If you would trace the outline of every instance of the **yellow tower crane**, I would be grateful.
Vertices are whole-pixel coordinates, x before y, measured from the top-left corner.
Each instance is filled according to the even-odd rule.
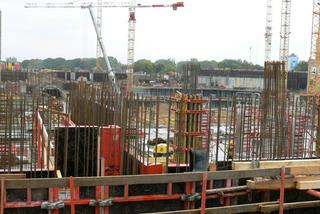
[[[320,73],[320,30],[320,0],[314,0],[313,3],[313,15],[312,26],[311,47],[310,56],[308,66],[308,79],[307,92],[309,96],[315,96],[319,95]]]

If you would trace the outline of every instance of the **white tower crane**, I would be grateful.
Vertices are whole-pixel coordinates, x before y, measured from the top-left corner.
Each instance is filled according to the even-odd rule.
[[[267,10],[266,19],[265,44],[265,61],[270,61],[271,59],[272,41],[272,24],[273,6],[273,0],[267,0]]]
[[[135,11],[135,7],[130,7],[129,10],[128,30],[128,43],[127,70],[127,92],[129,93],[133,91],[133,81],[134,63],[134,57],[135,37],[135,26],[136,22]],[[132,5],[135,5],[135,0],[133,0],[131,1]]]
[[[131,2],[131,6],[129,8],[128,32],[128,46],[127,67],[127,92],[129,93],[133,91],[133,79],[134,63],[135,43],[135,30],[136,18],[135,9],[138,8],[143,8],[150,7],[155,8],[166,7],[170,7],[174,10],[177,10],[179,6],[180,7],[184,7],[184,3],[182,2],[178,2],[171,4],[158,4],[148,5],[136,4],[136,0],[132,0]]]
[[[281,61],[285,61],[287,66],[286,67],[288,68],[289,48],[290,31],[291,7],[291,0],[282,0],[281,19],[280,41],[280,52],[279,57]]]
[[[134,57],[134,53],[135,31],[135,8],[162,8],[169,7],[176,11],[180,7],[184,7],[184,2],[178,2],[171,4],[152,4],[150,5],[136,4],[134,0],[131,2],[94,2],[96,3],[88,2],[81,2],[59,3],[27,3],[24,8],[90,8],[94,7],[111,8],[129,8],[129,12],[128,43],[128,67],[127,71],[128,79],[127,88],[127,92],[131,92],[133,88],[133,77]],[[97,37],[100,38],[98,28],[96,28]],[[106,61],[108,61],[108,57],[104,57]],[[92,11],[89,12],[92,14]],[[101,49],[101,44],[100,47]]]
[[[97,0],[98,7],[97,8],[97,24],[99,37],[101,37],[102,25],[102,9],[101,4],[102,6],[102,0]],[[96,67],[97,71],[102,71],[101,56],[101,49],[99,44],[99,40],[97,39],[96,56]]]

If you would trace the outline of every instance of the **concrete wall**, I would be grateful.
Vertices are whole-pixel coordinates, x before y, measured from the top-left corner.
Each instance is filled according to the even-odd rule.
[[[263,79],[261,78],[241,77],[218,76],[210,76],[212,77],[204,76],[199,76],[198,81],[199,87],[209,88],[212,87],[218,87],[231,89],[234,88],[239,88],[258,89],[262,89],[263,87]]]

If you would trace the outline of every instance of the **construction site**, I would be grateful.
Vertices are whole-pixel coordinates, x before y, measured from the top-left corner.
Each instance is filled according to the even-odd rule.
[[[97,2],[49,3],[27,3],[24,9],[37,8],[80,8],[88,10],[97,38],[97,68],[106,63],[107,70],[86,73],[47,69],[27,70],[13,64],[1,68],[0,81],[0,214],[23,213],[67,213],[132,214],[136,213],[189,214],[260,213],[320,213],[320,30],[320,0],[313,0],[311,46],[308,72],[292,74],[289,67],[289,47],[291,11],[291,0],[282,0],[280,44],[280,58],[276,61],[271,59],[273,0],[266,0],[265,57],[264,71],[203,71],[195,61],[184,65],[179,86],[161,88],[136,86],[134,79],[135,12],[141,8],[165,8],[181,10],[188,6],[183,3],[145,5],[132,2],[115,3],[98,0]],[[127,70],[125,74],[113,72],[101,34],[101,18],[102,8],[124,8],[129,9]],[[206,75],[200,73],[207,73],[217,87],[213,88]],[[223,78],[225,87],[221,87]]]

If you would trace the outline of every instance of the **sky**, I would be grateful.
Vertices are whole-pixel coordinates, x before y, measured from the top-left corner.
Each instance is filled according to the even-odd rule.
[[[264,58],[264,38],[266,18],[266,6],[267,0],[184,0],[185,7],[174,11],[170,8],[141,8],[136,10],[136,29],[135,60],[146,58],[154,61],[158,59],[172,59],[179,61],[195,58],[199,60],[207,60],[240,59],[263,65]],[[2,59],[14,56],[20,60],[38,58],[42,59],[47,58],[63,57],[69,59],[75,58],[96,57],[96,35],[88,11],[83,9],[28,9],[24,8],[25,3],[38,2],[70,2],[70,0],[0,0],[0,8],[2,12]],[[128,8],[103,8],[103,17],[102,36],[108,55],[115,57],[125,64],[127,60]],[[302,60],[307,60],[310,54],[312,15],[312,0],[292,0],[292,10],[290,44],[290,53],[295,53]],[[276,61],[279,57],[279,52],[281,13],[281,0],[274,0],[272,59]],[[146,4],[169,3],[176,2],[172,0],[135,0],[139,3]],[[112,0],[116,2],[120,0]]]

